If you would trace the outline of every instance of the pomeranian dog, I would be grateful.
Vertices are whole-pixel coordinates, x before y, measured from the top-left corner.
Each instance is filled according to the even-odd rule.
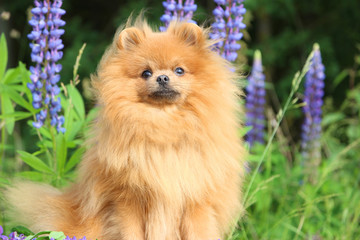
[[[172,22],[165,32],[153,31],[144,20],[138,19],[132,24],[128,24],[116,34],[113,43],[103,56],[92,82],[101,109],[93,127],[93,137],[80,165],[78,181],[63,192],[49,186],[32,183],[19,183],[7,190],[7,198],[17,211],[16,219],[23,217],[22,221],[34,231],[45,230],[63,231],[66,235],[101,240],[216,240],[225,238],[243,211],[241,201],[241,188],[243,176],[243,160],[246,154],[238,135],[239,91],[235,82],[237,78],[228,62],[212,50],[213,43],[208,38],[208,31],[192,23]]]

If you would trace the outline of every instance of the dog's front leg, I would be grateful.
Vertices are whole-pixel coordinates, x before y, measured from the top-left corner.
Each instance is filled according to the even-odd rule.
[[[210,204],[196,204],[198,205],[186,208],[184,214],[182,218],[180,229],[181,235],[181,240],[217,240],[221,238],[219,231],[214,209],[212,207]]]
[[[115,210],[116,213],[112,216],[116,219],[112,221],[116,224],[110,224],[114,226],[114,232],[118,230],[117,237],[112,239],[129,240],[145,240],[145,232],[143,212],[140,206],[136,200],[124,199],[116,205]],[[113,230],[109,229],[110,233]]]

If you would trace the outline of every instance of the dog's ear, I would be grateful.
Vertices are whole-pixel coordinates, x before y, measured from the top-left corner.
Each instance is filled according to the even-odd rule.
[[[202,29],[202,28],[197,25],[193,23],[176,22],[172,24],[171,23],[167,31],[170,32],[179,38],[187,43],[187,44],[197,46],[204,44],[206,38]]]
[[[137,45],[143,41],[145,37],[145,35],[144,31],[135,27],[131,27],[129,28],[125,28],[120,34],[117,43],[118,48],[121,50],[128,50]]]

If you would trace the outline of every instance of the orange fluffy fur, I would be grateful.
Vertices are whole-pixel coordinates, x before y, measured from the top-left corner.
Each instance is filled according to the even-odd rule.
[[[115,36],[113,43],[104,55],[99,65],[96,76],[92,79],[101,109],[93,128],[94,136],[91,140],[91,144],[82,161],[78,181],[66,190],[60,191],[48,186],[32,183],[18,183],[7,191],[8,201],[14,205],[18,212],[17,217],[24,216],[23,221],[35,231],[48,229],[62,231],[71,236],[81,237],[85,235],[88,239],[111,240],[117,239],[148,240],[198,240],[223,239],[242,212],[241,197],[241,185],[243,177],[243,161],[245,154],[238,132],[239,126],[237,116],[239,112],[238,99],[239,91],[235,83],[237,77],[230,69],[230,65],[211,49],[211,42],[207,40],[207,31],[193,24],[177,22],[172,23],[166,32],[155,32],[142,20],[138,20],[131,26],[127,26]],[[158,86],[156,80],[158,75],[167,75],[170,79],[171,88],[177,92],[176,96],[155,98],[151,94]],[[142,71],[149,69],[153,75],[147,79],[142,78]],[[178,66],[186,70],[183,76],[176,75],[174,71]]]

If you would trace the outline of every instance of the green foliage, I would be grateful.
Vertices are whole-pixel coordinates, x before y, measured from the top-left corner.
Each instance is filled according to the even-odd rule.
[[[317,178],[315,182],[307,182],[307,175],[301,155],[296,151],[293,161],[287,158],[286,154],[292,146],[285,146],[278,140],[270,138],[267,146],[257,146],[249,158],[249,163],[253,170],[249,173],[244,200],[246,212],[244,219],[239,222],[239,226],[229,239],[233,240],[250,239],[357,239],[360,233],[359,225],[360,219],[360,210],[359,206],[360,196],[359,188],[360,178],[360,172],[357,160],[360,155],[360,101],[359,64],[355,64],[356,68],[345,72],[355,72],[354,81],[358,83],[347,91],[346,98],[339,110],[332,105],[333,96],[329,96],[326,100],[324,116],[322,123],[323,131],[321,142],[324,156],[320,165],[317,170]],[[275,131],[279,124],[278,121],[273,132],[279,137],[279,133]],[[352,74],[346,74],[343,78],[349,78]],[[359,59],[355,56],[355,61],[360,63]],[[285,107],[281,114],[285,113],[287,108]]]
[[[61,95],[62,103],[65,110],[65,126],[67,130],[65,134],[58,133],[50,125],[37,129],[32,128],[32,134],[38,138],[36,144],[38,148],[35,152],[31,153],[25,150],[16,150],[15,155],[30,167],[30,169],[17,172],[16,176],[31,180],[47,182],[57,186],[65,185],[74,175],[72,170],[76,166],[85,150],[85,147],[81,146],[87,125],[93,120],[95,114],[90,114],[86,116],[83,98],[75,86],[75,83],[72,82],[64,87],[64,94]],[[26,85],[30,80],[29,73],[26,69],[24,64],[20,63],[18,67],[6,71],[0,83],[1,103],[1,110],[0,119],[5,126],[6,132],[2,128],[2,138],[0,152],[0,158],[6,157],[7,142],[9,136],[13,133],[16,122],[25,119],[34,118],[37,111],[32,107],[31,100],[31,94]],[[6,59],[6,43],[4,43],[4,37],[2,37],[0,42],[2,59]],[[78,78],[77,74],[80,58],[79,58],[73,75]],[[32,120],[28,120],[28,125],[32,127]],[[7,182],[1,178],[2,185]],[[27,111],[21,111],[17,108],[25,109]],[[5,173],[1,172],[0,177]],[[1,164],[1,169],[3,169],[3,164]]]
[[[11,229],[11,232],[16,232],[17,236],[22,235],[21,239],[28,240],[36,239],[39,240],[56,240],[73,239],[77,239],[75,238],[69,237],[67,238],[65,234],[63,232],[57,231],[43,231],[36,233],[36,234],[27,228],[23,226],[16,226]],[[13,237],[10,239],[20,239],[20,237],[18,238]]]
[[[27,235],[25,234],[27,237],[26,236],[25,240],[30,240],[34,239],[41,240],[51,240],[49,239],[56,240],[64,240],[66,237],[64,233],[63,232],[51,231],[43,231],[36,234]]]
[[[360,50],[360,45],[355,45],[355,40],[360,39],[360,32],[356,23],[360,21],[360,15],[355,11],[360,8],[357,0],[342,1],[317,0],[310,4],[306,2],[282,0],[276,1],[254,0],[245,2],[248,12],[245,20],[248,24],[251,37],[247,54],[257,47],[262,51],[266,74],[273,79],[267,83],[268,90],[273,90],[284,104],[277,116],[269,119],[269,145],[257,146],[249,157],[248,161],[250,168],[244,188],[244,202],[247,213],[229,239],[235,240],[246,239],[357,239],[360,234],[359,224],[360,220],[360,173],[358,160],[360,153],[360,54],[353,55],[356,50]],[[123,23],[132,11],[136,14],[141,8],[152,6],[147,14],[151,23],[157,22],[163,11],[158,2],[145,0],[123,2],[121,6],[109,1],[103,3],[95,16],[83,10],[85,4],[81,1],[64,1],[70,15],[66,15],[65,54],[63,60],[62,80],[65,84],[62,89],[61,98],[65,119],[66,134],[58,133],[48,125],[36,131],[30,123],[37,112],[31,105],[32,96],[26,85],[30,80],[26,65],[20,61],[15,68],[8,55],[7,41],[3,33],[0,39],[0,188],[9,184],[11,176],[63,186],[74,180],[76,174],[75,169],[86,149],[83,145],[90,124],[96,115],[96,109],[88,111],[88,104],[84,99],[79,82],[79,76],[88,76],[93,73],[100,58],[111,39],[116,28]],[[320,43],[327,75],[326,86],[327,97],[324,105],[323,132],[321,142],[323,159],[317,170],[319,176],[313,184],[307,181],[305,168],[296,142],[297,128],[301,113],[298,102],[301,97],[301,79],[305,70],[293,77],[293,73],[301,66],[314,41]],[[202,20],[207,19],[214,4],[199,0],[199,11],[196,17]],[[282,120],[290,122],[291,134],[296,140],[289,140],[284,144],[280,133],[283,129]],[[5,5],[11,6],[10,10],[20,9],[23,13],[30,3],[25,1],[8,1]],[[40,232],[38,239],[64,239],[63,232]],[[32,238],[37,235],[24,228],[18,226],[15,230]],[[24,26],[25,16],[14,19],[16,26]],[[0,204],[0,225],[7,225],[2,213],[4,207]],[[242,137],[250,128],[238,130]],[[25,36],[19,42],[27,46]],[[81,46],[87,41],[86,52]],[[18,55],[27,56],[25,49]],[[95,0],[89,0],[96,6]],[[79,68],[81,55],[83,60]]]
[[[30,235],[34,235],[36,233],[34,233],[30,230],[27,228],[23,226],[15,226],[17,227],[13,227],[11,230],[11,232],[17,232],[19,234],[24,234],[26,236]]]

